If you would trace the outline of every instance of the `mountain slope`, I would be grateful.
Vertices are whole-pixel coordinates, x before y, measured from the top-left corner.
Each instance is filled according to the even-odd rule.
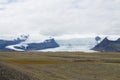
[[[98,44],[93,48],[91,49],[93,50],[103,52],[120,52],[120,39],[119,39],[115,41],[108,40],[107,38],[104,38],[102,42]]]
[[[21,36],[21,38],[19,38],[12,40],[0,40],[0,51],[28,51],[37,50],[41,50],[46,49],[59,47],[59,43],[58,45],[57,43],[53,38],[51,39],[46,40],[43,42],[41,42],[37,43],[39,42],[29,43],[25,43],[29,36]]]
[[[29,37],[27,36],[21,36],[21,38],[19,38],[12,40],[0,40],[0,51],[14,51],[14,50],[7,48],[7,46],[12,45],[18,44],[22,42],[27,41],[25,40]]]
[[[39,50],[41,50],[46,49],[59,47],[59,45],[53,38],[51,39],[45,40],[44,42],[36,43],[30,43],[26,44],[27,46],[22,45],[24,46],[14,46],[15,48],[24,50],[25,51]]]

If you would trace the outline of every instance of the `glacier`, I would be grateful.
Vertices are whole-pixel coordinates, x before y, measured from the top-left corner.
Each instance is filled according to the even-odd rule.
[[[10,49],[16,51],[28,51],[24,48],[28,47],[28,45],[33,44],[37,44],[45,42],[45,40],[54,38],[57,44],[59,44],[59,47],[48,48],[42,49],[38,49],[38,48],[34,50],[30,49],[32,50],[27,50],[29,51],[42,52],[64,52],[62,51],[67,52],[97,52],[93,50],[91,50],[96,44],[97,46],[97,43],[95,39],[96,36],[100,36],[101,37],[101,41],[107,36],[108,36],[108,39],[113,40],[115,40],[120,37],[120,36],[116,35],[102,35],[91,34],[87,35],[89,34],[84,35],[76,34],[70,34],[55,36],[51,36],[39,34],[30,34],[26,36],[25,35],[19,36],[21,37],[17,36],[18,35],[14,36],[16,35],[12,36],[13,35],[9,36],[11,35],[5,36],[1,36],[0,35],[1,39],[7,40],[11,40],[10,41],[16,38],[16,37],[20,37],[18,38],[16,39],[19,40],[25,40],[21,42],[13,45],[9,45],[5,47],[8,49]],[[39,45],[36,46],[39,47]]]
[[[95,42],[94,38],[77,38],[79,39],[74,38],[76,39],[63,40],[55,39],[56,41],[60,46],[56,48],[45,49],[41,50],[34,50],[32,51],[43,52],[49,52],[47,51],[56,52],[64,52],[62,51],[71,52],[78,52],[76,51],[80,52],[78,51],[85,52],[93,52],[93,50],[89,50],[96,45],[96,40]],[[15,46],[27,46],[27,42],[22,42],[22,43],[15,45],[6,46],[8,47],[6,48],[12,49],[18,51],[25,51],[21,49],[16,49]],[[36,43],[38,42],[33,42]]]
[[[58,51],[56,52],[96,52],[92,50],[89,50],[96,44],[96,40],[95,42],[94,38],[76,38],[78,39],[74,38],[76,39],[62,40],[56,40],[60,46],[60,47],[53,49],[41,50],[44,52],[50,51],[54,52]]]

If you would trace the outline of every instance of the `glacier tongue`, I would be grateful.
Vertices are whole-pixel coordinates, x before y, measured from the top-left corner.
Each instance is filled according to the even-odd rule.
[[[46,49],[46,50],[42,50],[43,52],[52,51],[52,52],[55,52],[58,51],[59,52],[67,51],[67,52],[77,52],[77,51],[81,51],[81,52],[93,52],[92,50],[90,50],[93,47],[94,47],[94,45],[96,45],[96,41],[94,40],[94,38],[77,38],[77,39],[76,38],[75,39],[69,39],[69,40],[57,40],[57,41],[60,46],[60,47],[57,48],[54,48],[54,49]],[[41,51],[41,50],[40,50]]]
[[[21,49],[16,49],[14,46],[16,45],[10,45],[5,48],[11,49],[17,51],[25,51]]]

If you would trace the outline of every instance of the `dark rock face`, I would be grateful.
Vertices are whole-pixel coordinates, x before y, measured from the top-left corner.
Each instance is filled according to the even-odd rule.
[[[27,39],[22,39],[18,38],[14,40],[0,40],[0,51],[15,51],[7,48],[6,49],[7,46],[12,45],[18,44],[26,40]]]
[[[116,40],[119,41],[120,41],[120,37],[119,39]]]
[[[91,49],[93,50],[103,52],[120,52],[120,37],[118,40],[114,41],[108,40],[107,38],[103,38],[105,39],[100,43],[98,44],[93,48]]]
[[[15,46],[16,44],[20,44],[22,42],[26,41],[28,39],[29,35],[28,36],[22,35],[21,37],[13,40],[0,40],[0,51],[18,51],[15,49],[21,49],[22,51],[26,51],[39,50],[53,48],[59,47],[59,46],[56,41],[52,38],[52,39],[45,40],[44,42],[38,43],[30,43],[26,44],[27,46],[22,45],[24,46]],[[8,48],[8,46],[10,46],[13,45],[14,49]]]
[[[21,46],[22,47],[15,46],[15,48],[24,50],[25,51],[37,50],[41,50],[46,49],[59,47],[59,43],[58,45],[55,40],[53,38],[51,39],[45,40],[44,42],[38,43],[31,43],[27,44],[28,46],[27,47]]]

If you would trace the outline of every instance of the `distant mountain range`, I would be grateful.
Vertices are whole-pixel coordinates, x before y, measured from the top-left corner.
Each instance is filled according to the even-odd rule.
[[[12,45],[18,44],[22,42],[27,41],[25,40],[29,37],[27,36],[21,36],[21,38],[19,38],[12,40],[0,40],[0,51],[14,51],[14,50],[7,48],[7,46]]]
[[[38,43],[28,43],[27,46],[22,45],[24,46],[14,46],[14,48],[19,49],[26,51],[29,51],[40,50],[52,48],[56,48],[60,46],[59,45],[54,39],[54,38],[46,40],[44,42]]]
[[[12,40],[0,40],[0,51],[27,51],[40,50],[46,49],[59,47],[59,43],[58,45],[55,40],[54,39],[54,38],[49,39],[44,41],[45,42],[35,43],[28,43],[24,44],[27,46],[22,45],[18,45],[20,46],[16,45],[26,41],[28,38],[28,36],[21,36],[21,38],[19,38]]]
[[[91,49],[93,50],[103,52],[120,52],[120,38],[115,41],[109,40],[108,39],[107,37],[102,40],[104,41],[102,41],[93,48]]]
[[[73,52],[71,51],[90,52],[98,51],[101,52],[120,52],[120,38],[114,41],[113,40],[109,40],[107,37],[103,39],[102,37],[103,40],[96,44],[95,40],[93,39],[95,38],[77,38],[76,40],[76,38],[64,40],[65,39],[61,40],[59,39],[55,40],[54,38],[46,39],[43,41],[39,41],[38,39],[38,42],[33,40],[29,42],[29,40],[33,39],[34,38],[30,38],[29,35],[25,36],[27,35],[23,35],[18,38],[17,39],[9,40],[0,39],[0,51],[56,51],[54,52],[59,51],[68,51]]]

